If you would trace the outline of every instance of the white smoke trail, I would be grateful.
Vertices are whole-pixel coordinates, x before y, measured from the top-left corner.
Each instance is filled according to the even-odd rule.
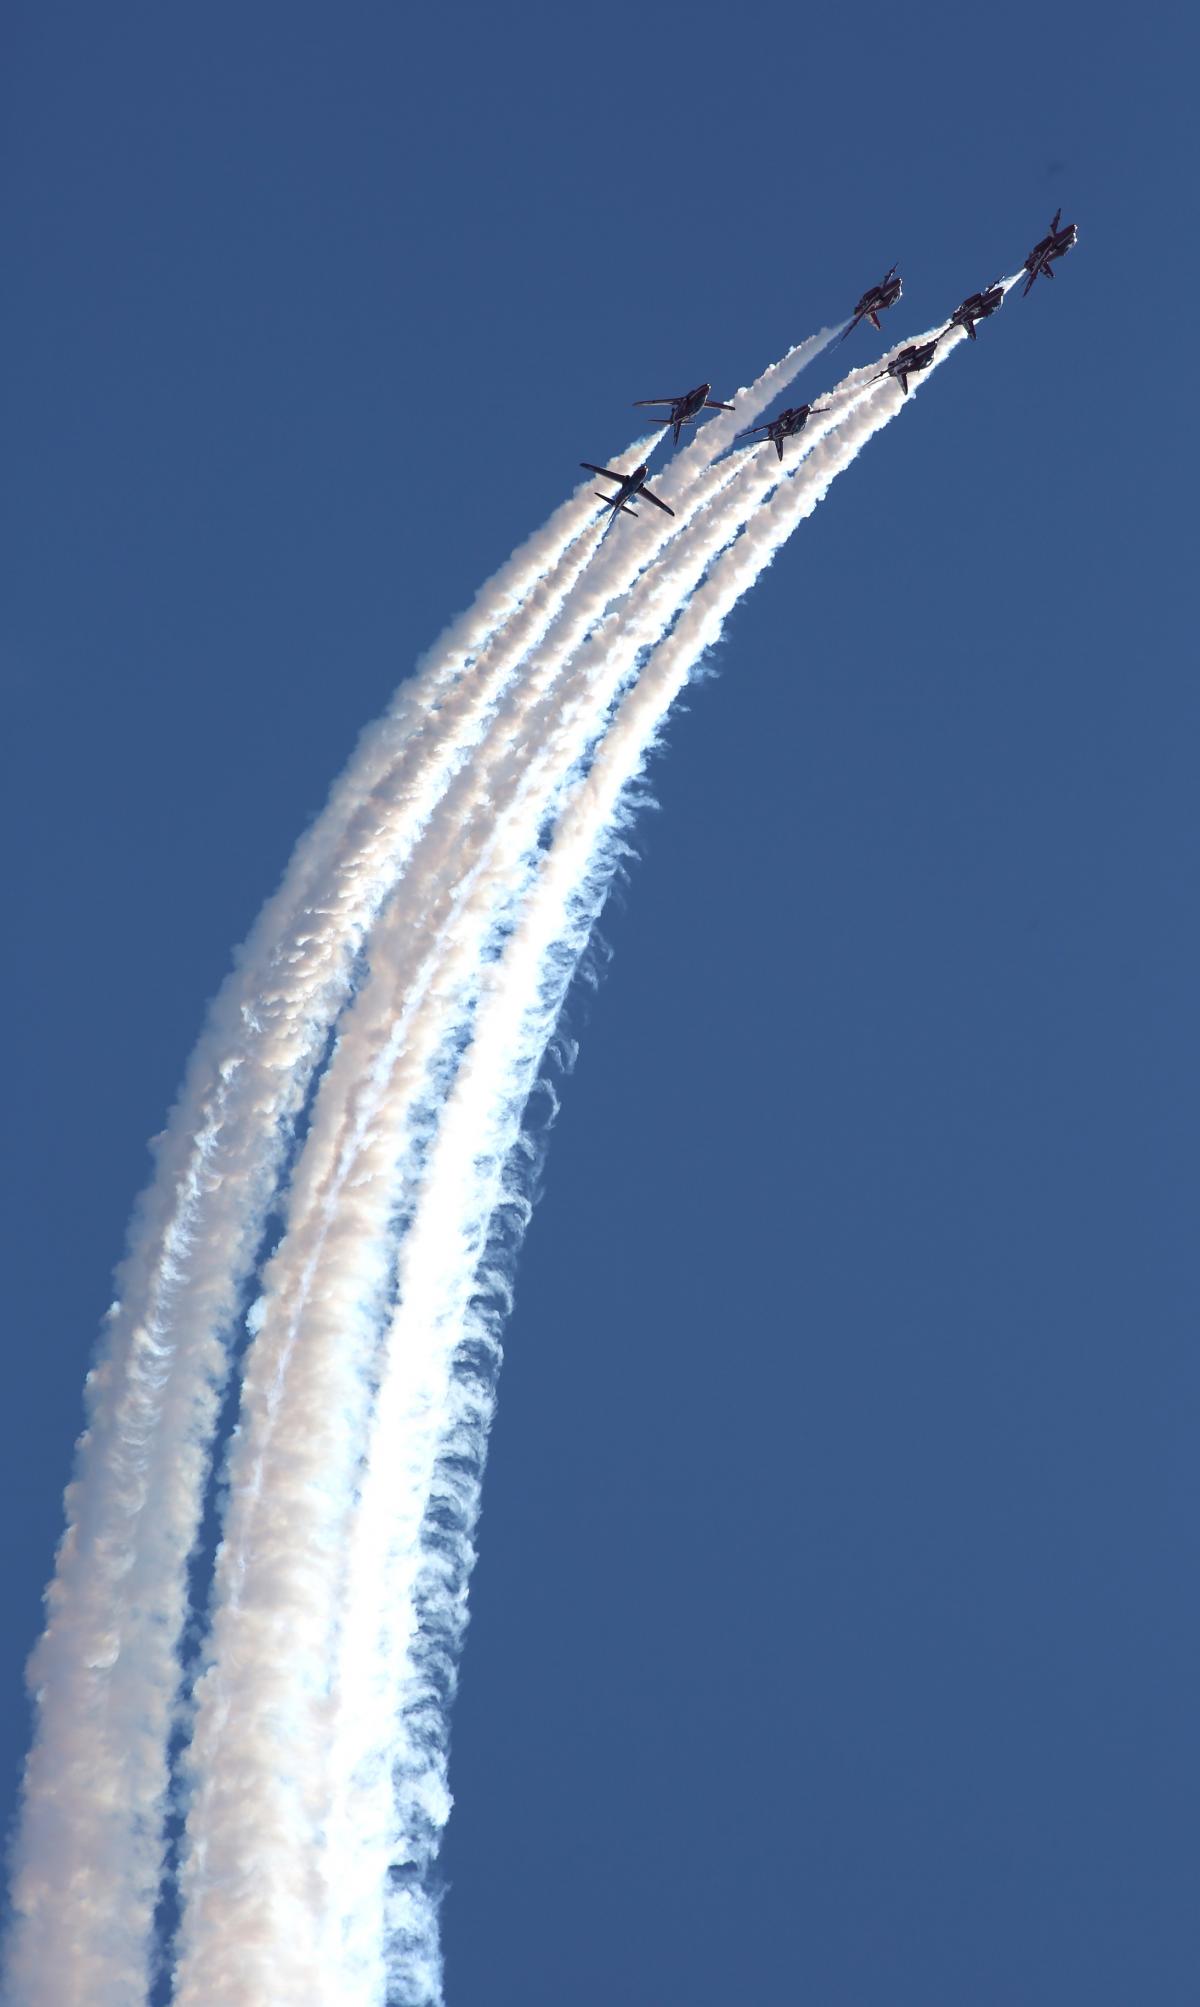
[[[192,1764],[200,1781],[189,1819],[189,1846],[180,1878],[186,1904],[179,2002],[346,1999],[320,1928],[325,1909],[312,1872],[316,1862],[335,1885],[353,1865],[353,1840],[340,1863],[325,1867],[319,1836],[325,1823],[320,1756],[330,1738],[330,1712],[346,1703],[328,1681],[363,1408],[375,1362],[374,1345],[385,1316],[395,1159],[405,1147],[404,1113],[427,1085],[444,1026],[460,1019],[498,903],[518,861],[506,850],[442,933],[430,984],[427,963],[397,1022],[393,1001],[407,960],[404,929],[372,947],[372,973],[350,1012],[329,1077],[334,1103],[328,1119],[319,1099],[313,1133],[321,1161],[311,1175],[317,1186],[267,1274],[258,1332],[243,1391],[242,1429],[258,1460],[233,1459],[233,1490],[216,1586],[212,1668],[201,1683]],[[338,1094],[358,1077],[362,1085],[343,1110]],[[328,1163],[327,1130],[333,1130],[339,1160]],[[386,1075],[390,1099],[380,1106],[380,1073]],[[311,1142],[299,1167],[308,1183]]]
[[[301,1963],[301,1970],[302,1974],[307,1968],[311,1981],[311,1967],[307,1965],[308,1954],[306,1953],[305,1958]],[[203,1997],[205,1988],[202,1983],[197,1990],[197,1997]],[[274,1977],[276,1988],[279,1988],[280,1980],[278,1971],[276,1969]],[[256,1856],[261,1862],[261,1847],[255,1849]],[[248,1997],[253,1997],[253,1988],[251,1987],[248,1992]],[[210,1991],[212,1986],[211,1977],[207,1983]],[[501,874],[501,884],[505,883],[504,874]],[[240,1775],[240,1762],[238,1768]]]
[[[481,617],[441,652],[424,692],[403,698],[366,761],[361,753],[253,936],[241,970],[222,995],[164,1144],[159,1178],[143,1208],[107,1362],[93,1377],[93,1425],[72,1503],[79,1514],[66,1543],[35,1676],[44,1681],[42,1738],[31,1759],[18,1912],[26,1917],[10,1971],[30,1982],[27,2000],[129,2000],[144,1981],[146,1928],[157,1882],[165,1725],[177,1672],[174,1653],[182,1609],[183,1568],[196,1523],[216,1391],[224,1365],[223,1332],[232,1321],[307,1078],[349,986],[352,961],[443,794],[407,798],[406,850],[392,821],[381,833],[372,823],[396,795],[396,770],[407,750],[413,787],[427,774],[431,739],[441,746],[447,787],[472,746],[455,705],[472,652],[491,653],[494,686],[505,690],[532,641],[515,641],[506,667],[494,612],[490,629]],[[548,558],[544,532],[536,570],[510,583],[533,636],[540,620],[562,617],[583,552],[571,550],[592,507],[576,497],[578,512]],[[576,631],[626,587],[615,573],[595,583],[574,610]],[[677,464],[712,453],[707,436],[746,421],[761,404],[709,426]],[[542,678],[546,691],[580,645],[577,640]],[[477,704],[468,730],[492,726]],[[348,1423],[340,1457],[363,1425]],[[511,764],[521,742],[510,735],[505,755]],[[655,589],[670,618],[670,593]]]
[[[224,1726],[235,1711],[240,1729],[230,1737],[229,1745],[237,1789],[234,1794],[233,1803],[252,1802],[259,1806],[267,1829],[288,1833],[287,1857],[294,1859],[295,1808],[279,1812],[273,1821],[266,1817],[266,1807],[271,1797],[270,1774],[277,1767],[270,1758],[260,1766],[268,1773],[261,1781],[261,1792],[253,1786],[255,1735],[246,1731],[245,1725],[251,1717],[244,1702],[235,1709],[223,1701],[215,1710],[216,1719]],[[260,1329],[247,1379],[247,1387],[251,1394],[259,1376],[257,1370],[261,1356],[262,1373],[270,1390],[266,1405],[269,1429],[276,1427],[279,1368],[271,1366],[266,1324],[268,1320],[264,1317],[264,1328]],[[319,1411],[301,1425],[300,1440],[308,1447],[300,1463],[306,1471],[316,1463],[325,1468],[330,1467],[331,1452],[327,1444],[320,1459],[313,1459],[310,1448],[320,1435],[321,1421],[341,1412],[337,1398],[331,1399],[327,1390],[319,1405]],[[565,756],[552,744],[547,758],[547,747],[542,747],[541,765],[549,774],[553,785],[561,786],[561,777],[565,765],[568,769],[576,747]],[[276,1507],[276,1517],[295,1531],[295,1508],[284,1504],[288,1494],[281,1488],[282,1480],[276,1477],[268,1489]],[[294,1951],[300,1972],[307,1973],[307,1984],[313,1984],[312,1955],[310,1948],[302,1948],[301,1932],[291,1928],[287,1933],[290,1948]],[[252,1465],[255,1474],[241,1486],[241,1493],[250,1500],[248,1516],[252,1521],[261,1510],[262,1484],[257,1465]],[[545,814],[545,801],[526,787],[526,797],[532,796],[533,820],[530,825],[526,808],[526,835],[517,844],[518,855],[522,846],[532,841],[539,821]],[[245,1564],[244,1554],[248,1533],[231,1549],[230,1527],[226,1527],[226,1554],[240,1554],[241,1559],[230,1559],[230,1570],[239,1583]],[[266,1843],[265,1837],[255,1845],[261,1868],[255,1878],[256,1900],[263,1902],[270,1901],[271,1877],[261,1870],[262,1848]],[[285,1247],[294,1253],[293,1265],[308,1258],[304,1255],[305,1239],[293,1217]],[[293,1898],[293,1910],[296,1915],[311,1915],[313,1907],[311,1889],[305,1888]],[[219,1873],[212,1865],[214,1853],[211,1832],[197,1843],[196,1851],[206,1861],[208,1874]],[[260,1534],[259,1542],[274,1559],[277,1570],[286,1573],[286,1544],[278,1550]],[[294,1664],[300,1649],[301,1625],[298,1618],[289,1628],[289,1662]],[[313,1568],[310,1560],[304,1570],[305,1607],[311,1609]],[[276,1661],[272,1648],[258,1654],[260,1689],[262,1685],[264,1665],[268,1670]],[[351,1370],[347,1379],[344,1371],[342,1384],[361,1388],[361,1375]],[[343,1337],[341,1351],[343,1368],[353,1349],[348,1335]],[[206,1715],[202,1707],[198,1740],[203,1741],[203,1732],[210,1722],[213,1710]],[[240,1607],[240,1593],[232,1594],[225,1614],[229,1616]],[[203,1819],[194,1811],[192,1823],[199,1835],[207,1831]],[[485,779],[489,802],[495,803],[495,777]],[[294,1324],[284,1341],[285,1353],[289,1351],[294,1341]],[[198,1994],[212,1988],[212,1980],[197,1981]],[[306,1356],[312,1352],[314,1333],[308,1332],[305,1342]],[[506,866],[499,879],[502,888],[507,882],[511,866]],[[360,1063],[356,1050],[352,1064],[352,1077],[356,1077]],[[823,336],[807,347],[814,352],[829,337]],[[275,1592],[272,1599],[274,1607],[280,1607],[277,1572]],[[279,1969],[273,1971],[273,1982],[278,1992],[281,1983]],[[330,1078],[323,1087],[320,1108],[333,1082]],[[318,1652],[317,1638],[324,1635],[319,1626],[314,1634],[313,1651]],[[791,358],[792,367],[798,367],[803,357],[799,353]],[[585,739],[595,730],[594,723],[588,723]],[[325,1543],[328,1550],[337,1553],[336,1543]],[[454,827],[461,835],[461,824],[456,815]],[[476,947],[470,954],[471,965],[477,959]],[[310,1540],[305,1549],[311,1555],[315,1548]],[[328,1213],[328,1200],[323,1196],[321,1205]],[[245,1440],[248,1445],[254,1431],[249,1428]],[[486,901],[482,910],[486,917],[490,905]],[[235,1504],[240,1490],[235,1479]],[[388,993],[394,993],[394,973]],[[244,1418],[247,1405],[252,1409],[253,1403],[244,1401]],[[252,1995],[252,1982],[247,1982],[248,1989]],[[225,1945],[231,1941],[226,1930]],[[336,1494],[338,1488],[335,1484],[331,1489]],[[231,1520],[237,1515],[231,1511]]]
[[[360,1851],[345,1928],[350,1944],[358,1921],[360,1990],[345,1991],[347,2001],[383,1999],[378,1932],[389,1868],[405,1870],[407,1884],[391,1894],[392,1981],[406,2002],[440,1998],[435,1918],[426,1878],[449,1804],[445,1778],[445,1711],[469,1568],[475,1480],[463,1481],[462,1468],[479,1472],[491,1398],[477,1374],[457,1382],[450,1368],[457,1348],[488,1336],[468,1310],[483,1247],[526,1095],[608,876],[622,798],[671,702],[736,600],[867,439],[903,406],[899,388],[889,382],[859,416],[778,496],[768,526],[734,546],[626,698],[539,871],[535,889],[476,1016],[475,1041],[445,1106],[412,1232],[402,1247],[400,1296],[375,1418],[376,1433],[350,1550],[351,1591],[343,1636],[342,1678],[358,1673],[349,1720],[359,1733],[353,1759],[338,1766],[356,1784],[356,1802],[344,1821]],[[440,1551],[422,1544],[419,1514],[446,1442],[456,1445],[457,1476],[443,1468],[442,1481],[458,1521],[449,1563],[443,1524]],[[442,1688],[430,1696],[421,1657],[431,1632],[448,1642],[438,1669]],[[400,1744],[387,1731],[397,1692],[405,1699]],[[380,1633],[376,1614],[381,1581],[394,1593]],[[414,1604],[423,1575],[425,1640],[418,1635]],[[392,1810],[392,1773],[402,1777],[399,1807]]]
[[[412,796],[413,776],[428,768],[429,740],[460,729],[457,717],[435,721],[455,680],[476,666],[503,683],[554,608],[536,602],[537,584],[567,558],[564,591],[574,575],[568,556],[595,513],[584,486],[484,589],[382,723],[368,732],[321,819],[301,844],[218,998],[159,1148],[155,1181],[139,1203],[100,1362],[88,1377],[88,1424],[66,1500],[68,1526],[47,1600],[47,1626],[29,1667],[38,1713],[16,1854],[8,1970],[28,2001],[127,2003],[144,1984],[149,1930],[159,1879],[168,1722],[178,1680],[177,1645],[185,1609],[187,1557],[195,1537],[230,1329],[307,1083],[350,984],[355,957],[420,825],[425,798]],[[383,791],[390,790],[391,822],[379,812]],[[505,622],[515,642],[505,656]]]
[[[47,1869],[70,1876],[69,1855],[137,1886],[133,1907],[111,1887],[97,1893],[96,1921],[107,1940],[137,1910],[129,1951],[135,1962],[158,1869],[151,1817],[163,1790],[163,1709],[170,1706],[186,1557],[193,1540],[228,1330],[311,1069],[347,987],[353,958],[398,867],[405,832],[369,828],[384,784],[395,793],[395,762],[405,750],[425,753],[431,717],[446,733],[443,692],[481,659],[549,570],[559,569],[593,514],[585,489],[508,563],[449,632],[419,681],[402,692],[390,717],[370,733],[243,952],[241,972],[224,987],[161,1146],[158,1177],[142,1203],[109,1326],[107,1356],[89,1379],[91,1421],[67,1504],[72,1530],[62,1549],[47,1629],[30,1672],[40,1697],[40,1734],[29,1764],[23,1841],[31,1870],[14,1889],[18,1913],[29,1915],[48,1898]],[[143,1723],[144,1776],[133,1775],[123,1720]],[[340,848],[340,880],[333,911],[322,910],[320,886]],[[538,637],[531,622],[500,657],[509,671]],[[261,1150],[258,1127],[265,1114],[277,1148]],[[132,1969],[126,1957],[117,1983],[127,1990]],[[88,1826],[89,1795],[104,1836]],[[57,1806],[60,1797],[72,1807],[67,1831]],[[132,1830],[120,1832],[121,1807],[130,1809]],[[788,359],[798,368],[818,342]],[[110,1753],[105,1720],[118,1725]],[[68,1990],[65,1971],[47,1983]],[[72,1954],[56,1931],[59,1957]]]

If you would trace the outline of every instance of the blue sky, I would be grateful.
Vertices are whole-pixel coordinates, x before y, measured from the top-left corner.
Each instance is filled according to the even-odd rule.
[[[1196,1201],[1195,695],[1191,554],[1191,25],[1069,7],[692,11],[204,9],[15,5],[6,26],[3,255],[10,298],[0,503],[8,585],[0,618],[9,900],[11,1336],[3,1417],[1,1739],[8,1808],[27,1732],[21,1678],[58,1529],[83,1376],[128,1215],[206,1000],[357,734],[446,621],[576,480],[632,437],[630,400],[710,378],[719,397],[851,304],[897,258],[907,287],[888,334],[917,333],[1022,258],[1061,201],[1082,239],[1053,282],[1008,303],[846,475],[743,606],[657,761],[640,862],[606,918],[607,978],[570,1008],[583,1037],[518,1281],[456,1728],[444,1928],[454,2005],[808,1999],[829,2004],[1192,2001],[1196,1982]],[[842,354],[857,364],[883,343],[860,328]]]

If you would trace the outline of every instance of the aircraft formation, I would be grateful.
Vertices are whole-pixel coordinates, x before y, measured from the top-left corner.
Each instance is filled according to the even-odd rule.
[[[962,300],[938,335],[922,343],[909,344],[892,357],[872,381],[891,375],[907,396],[909,377],[930,366],[940,342],[954,327],[962,328],[974,342],[978,323],[992,315],[1004,301],[1005,285],[998,281]],[[640,497],[671,516],[675,512],[646,486],[648,466],[644,463],[628,473],[585,462],[584,469],[617,484],[614,495],[595,494],[610,512],[603,534],[607,534],[619,513],[637,515],[629,502]],[[702,383],[679,395],[634,401],[634,408],[669,407],[656,422],[673,431],[674,442],[678,445],[683,426],[697,419],[703,410],[733,411],[734,405],[711,399],[711,383]],[[1074,224],[1061,225],[1061,208],[1056,211],[1047,234],[1032,248],[1021,268],[1028,275],[1021,296],[1026,297],[1038,277],[1054,278],[1052,265],[1077,243],[1078,231]],[[734,439],[774,444],[780,462],[786,440],[800,433],[810,418],[832,408],[805,402],[734,435]],[[903,285],[896,265],[862,295],[838,342],[845,340],[864,318],[881,331],[880,315],[902,297]]]

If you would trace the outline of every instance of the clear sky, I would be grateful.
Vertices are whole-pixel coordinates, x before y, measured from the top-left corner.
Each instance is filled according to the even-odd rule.
[[[5,30],[0,665],[5,727],[10,1332],[0,1417],[0,1772],[10,1813],[28,1726],[21,1678],[58,1532],[86,1365],[133,1199],[209,995],[362,726],[477,585],[576,482],[635,435],[629,401],[710,378],[724,396],[900,261],[906,291],[887,332],[915,335],[1020,260],[1062,202],[1081,245],[1026,301],[1013,297],[844,476],[742,608],[657,762],[640,860],[607,917],[608,975],[570,1010],[582,1040],[520,1274],[488,1482],[455,1742],[444,1926],[451,2007],[718,2007],[753,1999],[852,2007],[1192,2004],[1198,1993],[1197,1253],[1196,666],[1188,579],[1194,575],[1194,19],[1182,11],[1030,6],[448,9],[12,4]],[[862,363],[883,341],[861,328],[840,354]]]

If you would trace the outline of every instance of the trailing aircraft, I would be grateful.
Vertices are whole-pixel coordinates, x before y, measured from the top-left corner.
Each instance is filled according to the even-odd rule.
[[[674,443],[678,444],[682,426],[696,418],[704,408],[731,411],[736,407],[730,404],[710,400],[711,383],[703,383],[678,396],[634,401],[635,408],[642,408],[662,404],[671,405],[669,416],[653,421],[666,426],[672,426],[674,434]]]
[[[895,304],[902,294],[902,281],[894,264],[880,283],[869,289],[858,302],[852,319],[839,339],[843,341],[865,316],[878,331],[882,328],[877,314]]]
[[[941,334],[922,344],[910,344],[889,361],[874,381],[887,374],[899,380],[904,394],[908,395],[908,376],[926,368],[932,362]]]
[[[1027,296],[1038,276],[1053,278],[1052,263],[1062,256],[1077,243],[1078,229],[1073,223],[1060,227],[1061,208],[1056,211],[1048,233],[1034,248],[1024,261],[1024,268],[1029,275],[1021,297]]]
[[[627,475],[590,463],[579,463],[588,471],[618,483],[618,491],[615,496],[606,496],[595,491],[597,496],[612,512],[602,534],[606,536],[620,511],[636,516],[637,511],[628,506],[631,500],[640,496],[673,517],[676,512],[653,494],[645,485],[649,469],[644,462]]]
[[[1005,294],[1003,285],[996,283],[986,290],[971,294],[951,315],[949,326],[962,326],[972,340],[976,340],[975,327],[976,323],[994,313],[1003,302]]]
[[[745,439],[762,432],[775,445],[778,457],[782,461],[784,440],[801,432],[811,415],[817,415],[832,408],[805,403],[797,407],[788,407],[772,420],[747,428],[735,435],[735,439]]]

